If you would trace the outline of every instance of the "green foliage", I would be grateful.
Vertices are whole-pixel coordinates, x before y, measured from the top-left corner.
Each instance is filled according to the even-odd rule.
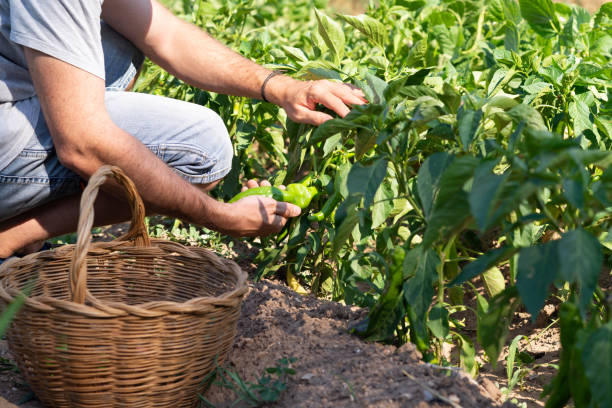
[[[290,366],[298,360],[295,358],[283,358],[278,360],[276,366],[266,368],[261,376],[257,378],[257,382],[253,383],[244,380],[236,373],[218,365],[203,381],[206,389],[214,385],[233,391],[237,398],[230,406],[234,406],[242,402],[248,406],[253,407],[259,407],[266,406],[277,401],[280,397],[281,393],[287,389],[287,380],[297,372]],[[207,406],[215,408],[213,404],[202,395],[200,395],[201,401]]]
[[[460,364],[475,375],[474,345],[468,341],[454,315],[464,308],[459,299],[474,279],[482,278],[487,293],[477,295],[478,341],[493,364],[508,342],[508,325],[521,302],[534,318],[552,294],[564,299],[560,320],[563,350],[558,375],[549,388],[548,406],[560,406],[571,398],[577,406],[610,406],[610,374],[609,356],[610,306],[597,282],[603,270],[609,270],[611,250],[612,164],[612,65],[612,7],[607,3],[593,16],[580,7],[560,5],[549,0],[379,1],[360,16],[336,15],[322,5],[303,0],[270,1],[204,0],[196,2],[175,2],[174,11],[197,24],[245,56],[271,68],[281,68],[296,78],[340,80],[361,88],[369,104],[354,107],[345,118],[335,118],[316,128],[291,122],[278,107],[255,100],[218,95],[194,89],[150,64],[139,82],[140,89],[205,105],[221,114],[234,142],[233,170],[214,194],[227,200],[239,190],[239,181],[248,178],[272,178],[275,184],[296,182],[306,172],[319,193],[311,205],[314,213],[327,202],[326,215],[308,220],[308,210],[276,238],[251,242],[259,247],[257,278],[285,269],[318,295],[371,308],[369,319],[354,330],[368,339],[396,343],[413,341],[427,360],[442,362],[441,343],[454,342],[460,349]],[[515,386],[523,372],[511,361],[508,374]],[[406,253],[400,268],[397,254]]]

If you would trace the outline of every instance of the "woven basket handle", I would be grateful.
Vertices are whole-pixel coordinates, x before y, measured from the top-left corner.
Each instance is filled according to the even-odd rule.
[[[73,303],[84,304],[87,293],[87,256],[92,237],[91,232],[94,221],[94,204],[100,187],[111,177],[125,190],[131,209],[132,218],[128,233],[121,238],[133,240],[135,246],[145,247],[150,245],[150,241],[145,224],[145,208],[134,184],[124,173],[121,169],[115,166],[104,165],[92,175],[82,195],[80,205],[80,215],[78,224],[76,248],[70,265],[70,286]]]

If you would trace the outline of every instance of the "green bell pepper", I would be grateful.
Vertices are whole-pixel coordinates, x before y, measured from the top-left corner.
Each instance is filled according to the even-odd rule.
[[[238,194],[231,199],[229,203],[235,202],[243,198],[251,196],[263,196],[275,199],[276,201],[287,202],[296,205],[302,209],[307,208],[313,198],[319,191],[314,187],[308,187],[300,183],[288,184],[285,191],[273,186],[264,186],[248,189]]]
[[[342,200],[342,195],[336,190],[328,199],[324,204],[320,211],[314,213],[307,218],[311,221],[322,221],[330,216],[335,209]]]

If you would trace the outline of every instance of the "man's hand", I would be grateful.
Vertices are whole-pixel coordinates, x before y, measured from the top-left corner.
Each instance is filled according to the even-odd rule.
[[[225,204],[222,210],[221,225],[217,225],[216,229],[232,236],[263,236],[279,233],[290,217],[295,217],[301,214],[301,210],[298,206],[288,203],[275,201],[274,199],[260,196],[249,196],[231,204]],[[267,186],[271,185],[268,181],[264,180],[259,183],[255,180],[249,180],[242,191],[252,188]],[[278,187],[284,190],[284,185]]]
[[[264,236],[278,233],[287,222],[289,218],[298,216],[301,212],[300,208],[292,204],[283,202],[279,202],[271,198],[260,196],[249,196],[231,204],[222,204],[222,217],[219,221],[215,223],[215,229],[232,236]]]
[[[267,99],[283,108],[291,119],[297,122],[311,124],[317,126],[332,118],[330,115],[316,110],[317,104],[321,104],[335,112],[342,117],[348,114],[352,105],[361,105],[367,102],[362,91],[351,85],[324,80],[312,81],[300,81],[287,77],[275,76],[266,85],[266,93]]]

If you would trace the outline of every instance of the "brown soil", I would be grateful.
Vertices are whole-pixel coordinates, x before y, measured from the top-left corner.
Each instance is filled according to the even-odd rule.
[[[364,310],[335,303],[297,295],[284,285],[267,281],[253,286],[244,304],[236,341],[230,360],[231,369],[252,383],[257,375],[262,376],[264,367],[274,367],[279,358],[297,358],[294,366],[296,373],[288,382],[288,387],[275,407],[408,407],[449,406],[442,398],[465,407],[499,406],[486,389],[461,372],[438,368],[422,363],[420,355],[411,344],[399,348],[372,343],[366,343],[347,333],[347,327],[365,317]],[[217,387],[208,396],[218,407],[229,407],[236,397]]]
[[[366,310],[299,295],[278,282],[265,281],[252,287],[244,303],[234,348],[230,357],[228,368],[247,381],[254,382],[265,373],[266,368],[275,366],[280,358],[297,358],[293,366],[297,373],[285,381],[288,387],[275,407],[325,407],[330,406],[363,407],[410,407],[443,406],[479,407],[498,406],[507,399],[533,407],[545,406],[540,396],[543,387],[555,376],[555,370],[550,364],[558,364],[560,348],[559,331],[555,324],[549,326],[557,317],[558,301],[551,300],[544,308],[536,322],[532,322],[529,314],[521,310],[514,316],[507,344],[517,335],[527,336],[520,342],[519,350],[529,353],[535,361],[527,366],[524,379],[510,391],[503,390],[507,387],[506,363],[507,347],[501,354],[495,368],[487,361],[482,350],[477,349],[480,372],[477,382],[457,369],[446,369],[421,362],[419,353],[410,344],[400,348],[364,342],[348,333],[347,329],[365,316]],[[0,407],[15,407],[6,400],[16,403],[32,397],[29,388],[6,360],[0,360]],[[248,272],[253,273],[256,266],[251,262],[258,251],[241,240],[232,240],[232,245],[225,244],[215,249],[224,256],[234,259]],[[237,397],[232,392],[214,385],[207,397],[219,407],[230,407]],[[473,312],[453,316],[465,321],[464,333],[476,343],[476,322]],[[124,224],[104,229],[94,240],[109,240],[122,234],[127,229]],[[602,271],[601,287],[606,291],[612,290],[612,278],[609,271]],[[10,359],[5,342],[0,342],[0,359]],[[19,406],[27,408],[42,408],[36,398]],[[465,305],[475,307],[475,298],[466,296]],[[449,348],[447,358],[452,361],[455,353]]]
[[[364,342],[346,332],[349,326],[365,316],[364,310],[310,297],[302,297],[281,284],[266,281],[253,286],[245,300],[234,347],[230,359],[229,368],[245,380],[253,382],[264,373],[265,368],[275,366],[278,360],[285,357],[297,359],[293,366],[297,373],[287,379],[287,389],[274,407],[443,407],[456,404],[462,407],[491,407],[500,406],[499,394],[491,382],[485,379],[478,383],[462,372],[421,363],[419,354],[412,345],[396,347]],[[17,372],[3,371],[0,375],[0,397],[14,403],[21,401],[31,393]],[[235,398],[232,392],[213,386],[207,396],[218,407],[230,407]],[[43,406],[36,400],[32,400],[20,407],[39,408]],[[5,344],[1,344],[0,353],[3,358],[9,358]]]

